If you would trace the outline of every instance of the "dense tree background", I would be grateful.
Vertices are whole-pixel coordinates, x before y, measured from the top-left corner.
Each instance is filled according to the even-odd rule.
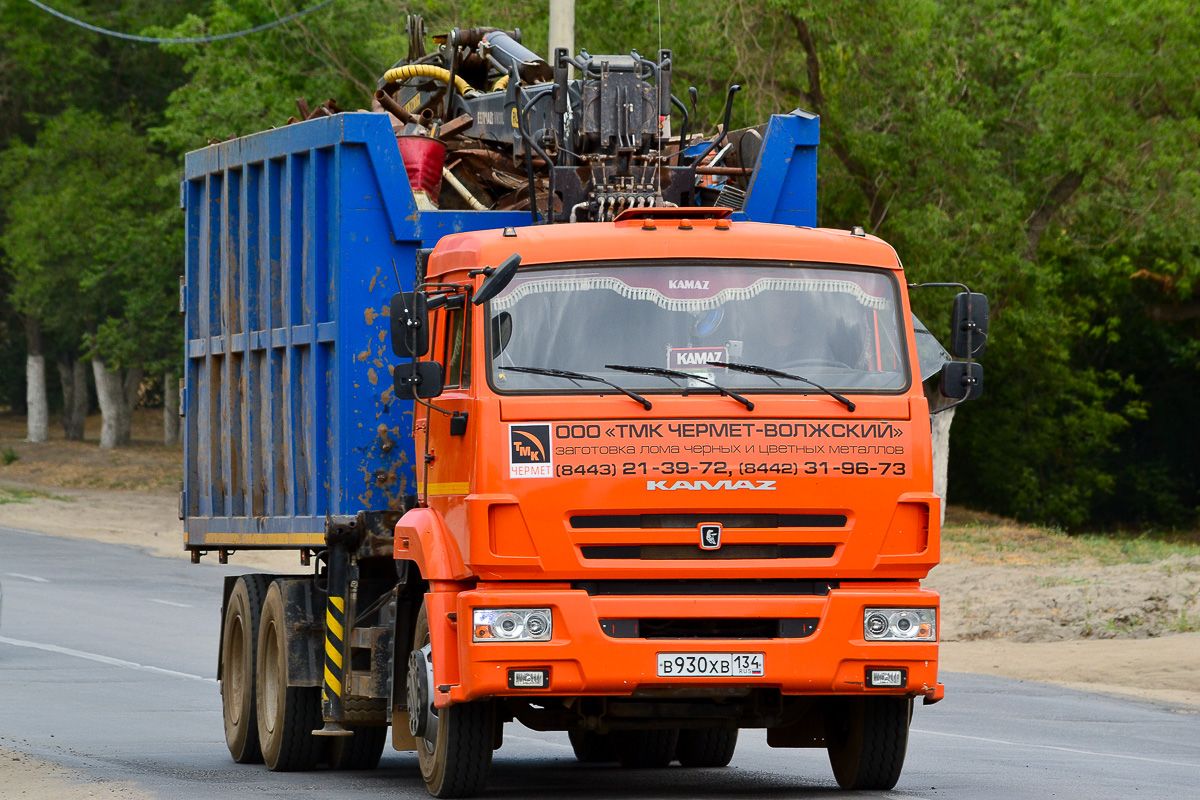
[[[862,225],[895,244],[914,281],[961,280],[990,295],[993,309],[985,398],[960,412],[953,430],[951,500],[1072,529],[1123,526],[1192,527],[1200,507],[1200,327],[1200,245],[1191,230],[1200,216],[1200,8],[1189,0],[965,0],[672,2],[648,0],[578,0],[576,45],[595,53],[674,48],[676,86],[697,85],[710,128],[729,82],[742,83],[735,122],[748,125],[799,106],[822,116],[819,219],[828,226]],[[348,110],[366,105],[376,77],[405,53],[404,15],[422,13],[431,33],[480,24],[523,28],[527,46],[544,52],[547,4],[536,0],[469,2],[345,0],[271,31],[221,43],[154,47],[92,34],[55,19],[22,0],[0,0],[0,97],[7,111],[0,123],[0,404],[24,404],[24,320],[39,317],[48,357],[99,357],[113,367],[163,375],[182,346],[170,298],[180,266],[179,218],[173,215],[180,155],[206,142],[283,123],[301,96],[315,104],[331,97]],[[59,0],[61,10],[104,27],[178,37],[222,33],[261,24],[307,5],[304,0]],[[936,331],[946,325],[947,296],[917,292],[913,303]]]

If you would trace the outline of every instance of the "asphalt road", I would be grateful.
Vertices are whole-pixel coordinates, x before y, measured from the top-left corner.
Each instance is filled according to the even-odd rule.
[[[225,747],[215,673],[222,576],[247,570],[152,557],[134,548],[49,537],[0,527],[0,580],[5,590],[0,635],[0,745],[75,769],[92,778],[131,782],[143,791],[164,798],[427,797],[413,755],[387,750],[379,769],[371,772],[271,774],[264,767],[233,764]],[[761,731],[743,731],[732,766],[718,770],[631,770],[575,763],[565,735],[537,733],[511,723],[495,760],[487,796],[499,798],[812,798],[853,796],[987,798],[1180,798],[1200,796],[1200,715],[1032,683],[954,673],[944,676],[948,697],[937,706],[916,708],[905,771],[893,792],[849,795],[838,791],[823,750],[771,750]]]

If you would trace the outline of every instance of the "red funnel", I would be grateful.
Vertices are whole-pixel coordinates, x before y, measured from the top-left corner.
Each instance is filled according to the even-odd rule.
[[[396,137],[411,187],[414,192],[423,191],[436,203],[439,194],[443,167],[447,150],[446,145],[438,140],[424,136],[405,135]]]

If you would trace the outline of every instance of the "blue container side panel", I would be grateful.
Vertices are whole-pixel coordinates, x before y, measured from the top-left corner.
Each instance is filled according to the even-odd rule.
[[[345,114],[257,134],[188,154],[185,167],[187,231],[185,303],[187,340],[185,515],[189,548],[321,547],[326,516],[398,508],[415,489],[411,402],[397,402],[392,392],[388,307],[393,292],[412,289],[416,251],[451,232],[529,225],[529,214],[517,212],[418,212],[392,132],[384,115]]]
[[[743,212],[736,218],[806,227],[817,227],[817,149],[819,142],[819,117],[798,110],[786,115],[774,115],[770,119],[749,188]]]

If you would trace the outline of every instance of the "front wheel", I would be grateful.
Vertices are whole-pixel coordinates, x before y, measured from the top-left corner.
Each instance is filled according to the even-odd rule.
[[[913,702],[911,698],[897,697],[857,697],[853,698],[839,698],[831,705],[826,717],[826,736],[829,758],[837,782],[844,790],[890,790],[897,784],[904,763]]]
[[[490,770],[496,721],[495,704],[489,700],[457,704],[438,709],[432,707],[432,665],[426,661],[431,640],[426,606],[422,605],[415,626],[413,647],[415,658],[411,658],[408,676],[411,729],[416,737],[417,753],[422,776],[430,793],[439,798],[457,798],[473,796],[483,790]],[[414,692],[414,682],[424,687]]]

